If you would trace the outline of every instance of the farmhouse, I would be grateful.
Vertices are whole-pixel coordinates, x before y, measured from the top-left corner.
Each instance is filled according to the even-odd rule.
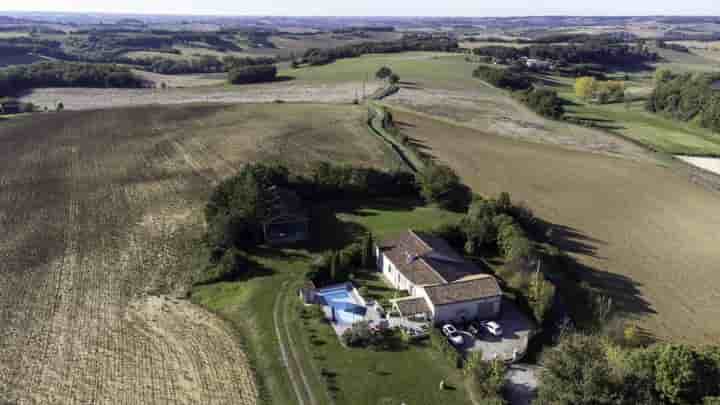
[[[466,261],[458,254],[442,239],[429,235],[409,230],[396,238],[379,243],[376,249],[376,253],[378,269],[394,288],[409,292],[409,297],[391,300],[394,310],[405,318],[429,319],[436,323],[470,320],[474,318],[489,319],[497,317],[501,308],[502,292],[494,276],[482,273],[475,265]]]
[[[270,195],[270,201],[269,214],[263,222],[263,229],[265,240],[268,244],[273,245],[300,242],[308,239],[309,235],[309,219],[303,207],[302,202],[298,196],[291,190],[285,188],[273,186],[268,191]]]
[[[0,114],[17,114],[21,112],[21,106],[20,102],[15,99],[0,99]]]

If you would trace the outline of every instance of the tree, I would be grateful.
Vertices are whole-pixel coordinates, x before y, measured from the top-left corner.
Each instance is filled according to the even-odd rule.
[[[383,80],[388,78],[393,74],[392,70],[388,67],[387,66],[383,66],[377,71],[375,75],[377,79]]]
[[[696,404],[699,399],[696,390],[697,379],[696,360],[695,353],[689,348],[683,345],[669,344],[663,347],[660,351],[656,363],[656,388],[663,398],[672,404],[679,404],[688,402]]]
[[[331,281],[337,281],[338,277],[341,270],[341,260],[339,252],[332,252],[330,258],[329,275]]]
[[[277,68],[273,65],[254,65],[250,66],[239,67],[229,71],[228,76],[228,80],[233,84],[242,84],[266,82],[274,81],[277,74]]]
[[[615,405],[619,399],[619,386],[613,380],[610,367],[602,344],[597,338],[583,335],[570,335],[563,338],[558,346],[545,352],[540,362],[543,368],[540,374],[540,383],[536,405]]]
[[[579,98],[585,100],[589,100],[593,95],[595,91],[596,87],[596,79],[593,77],[580,77],[576,79],[574,87],[575,91],[575,95]]]
[[[374,259],[374,244],[372,234],[368,233],[363,241],[362,258],[362,266],[367,269],[374,267],[373,257]]]
[[[398,75],[395,73],[394,73],[389,76],[388,80],[390,84],[395,85],[399,83],[400,79],[399,75]]]
[[[425,168],[418,176],[421,190],[421,194],[427,202],[438,204],[446,208],[459,208],[468,202],[469,198],[469,194],[467,188],[462,185],[459,177],[450,167],[433,163],[429,163]]]
[[[56,111],[59,112],[63,111],[64,109],[64,105],[61,101],[57,103],[56,107]]]

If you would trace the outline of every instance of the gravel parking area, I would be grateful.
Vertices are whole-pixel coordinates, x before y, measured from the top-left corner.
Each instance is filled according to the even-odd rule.
[[[533,322],[529,319],[516,307],[514,303],[508,300],[503,300],[501,316],[496,320],[501,326],[504,334],[500,337],[493,336],[486,332],[476,338],[467,331],[461,331],[465,339],[465,345],[460,349],[469,352],[476,351],[482,351],[484,360],[490,360],[495,358],[499,358],[506,361],[520,360],[526,351],[533,326]],[[515,358],[512,357],[516,354]]]

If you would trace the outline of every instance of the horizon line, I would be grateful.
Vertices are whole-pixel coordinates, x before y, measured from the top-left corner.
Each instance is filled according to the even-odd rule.
[[[531,15],[513,15],[509,14],[464,16],[456,15],[304,15],[282,14],[235,14],[222,12],[174,13],[127,11],[70,11],[48,10],[0,10],[0,15],[7,15],[17,13],[71,14],[78,15],[108,15],[112,16],[123,15],[178,17],[226,17],[230,18],[237,17],[260,18],[446,18],[469,19],[492,18],[538,18],[555,17],[578,18],[648,18],[671,17],[720,18],[720,14],[677,13],[673,14],[587,14],[569,14],[555,13]]]

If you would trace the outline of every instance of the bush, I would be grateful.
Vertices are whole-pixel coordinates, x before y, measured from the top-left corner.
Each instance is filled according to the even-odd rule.
[[[346,329],[342,336],[343,343],[350,347],[366,347],[370,344],[371,338],[371,334],[368,323],[365,321],[354,323],[351,328]]]
[[[275,81],[277,74],[277,68],[273,65],[250,65],[252,66],[237,67],[229,71],[228,76],[229,82],[233,84],[245,84],[267,82]]]
[[[370,347],[376,350],[397,350],[404,347],[404,343],[401,337],[397,331],[389,328],[373,332],[369,328],[367,321],[361,321],[354,324],[344,332],[340,339],[349,347]]]
[[[496,400],[502,400],[501,394],[505,383],[505,375],[507,368],[501,360],[483,361],[481,360],[476,363],[472,372],[474,379],[474,386],[481,397],[490,398]]]

